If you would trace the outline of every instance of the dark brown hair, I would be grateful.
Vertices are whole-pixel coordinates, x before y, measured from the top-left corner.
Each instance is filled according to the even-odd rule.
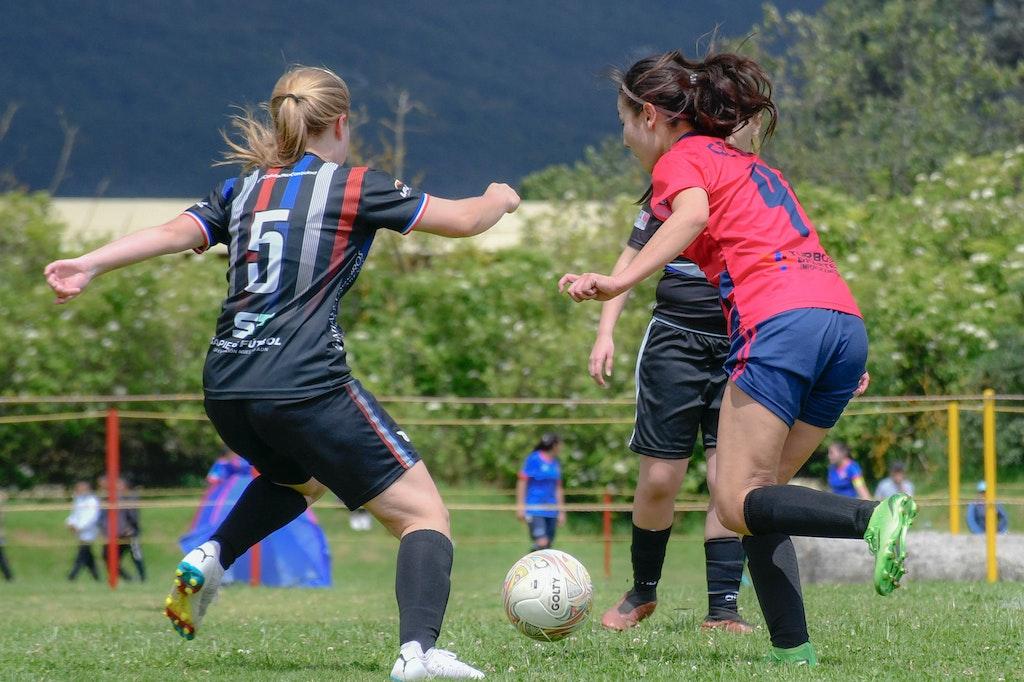
[[[769,139],[774,131],[777,114],[776,106],[771,98],[772,90],[771,83],[763,70],[754,60],[731,53],[708,54],[702,61],[690,61],[677,50],[639,60],[624,73],[613,73],[612,78],[620,87],[620,96],[633,111],[641,112],[643,103],[650,103],[667,116],[669,121],[686,120],[698,133],[724,138],[758,113],[766,111],[771,115],[762,138]]]

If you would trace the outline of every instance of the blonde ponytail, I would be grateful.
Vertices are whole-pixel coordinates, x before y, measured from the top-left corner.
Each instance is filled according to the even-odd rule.
[[[241,164],[246,171],[258,167],[262,168],[288,166],[295,163],[303,156],[309,137],[318,135],[332,125],[340,115],[348,115],[350,108],[350,94],[347,86],[341,78],[328,69],[298,66],[285,73],[276,84],[269,101],[259,105],[268,117],[257,116],[250,108],[231,118],[231,125],[241,140],[236,142],[225,131],[221,131],[228,148],[218,165]]]

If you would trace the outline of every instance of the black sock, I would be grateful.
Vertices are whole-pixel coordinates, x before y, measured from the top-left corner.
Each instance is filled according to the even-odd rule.
[[[396,577],[396,595],[400,614],[399,633],[400,645],[416,640],[425,651],[434,646],[438,637],[449,597],[453,550],[452,542],[443,534],[434,530],[425,529],[411,532],[401,539],[398,553]]]
[[[631,556],[633,569],[634,585],[626,600],[631,608],[640,604],[656,600],[656,589],[660,580],[668,541],[671,534],[671,526],[662,530],[647,530],[639,528],[634,523],[632,530]]]
[[[761,609],[765,619],[773,645],[780,648],[793,648],[809,641],[797,561],[794,547],[789,536],[778,533],[744,537],[742,543],[747,556],[748,566]]]
[[[867,528],[868,522],[878,502],[862,500],[819,491],[796,485],[773,485],[755,489],[748,494],[744,502],[744,518],[747,526],[753,535],[776,533],[812,537],[851,538],[862,538]]]
[[[223,568],[230,568],[234,561],[251,547],[275,531],[284,526],[304,512],[307,507],[306,498],[295,489],[273,483],[264,476],[257,476],[245,489],[228,515],[209,539],[220,543],[220,562]]]
[[[745,555],[741,541],[736,537],[711,539],[704,542],[706,562],[706,574],[709,609],[708,618],[715,620],[735,620],[739,618],[737,602],[742,576]]]

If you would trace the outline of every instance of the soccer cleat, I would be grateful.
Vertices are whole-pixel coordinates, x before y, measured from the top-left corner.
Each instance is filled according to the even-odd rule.
[[[623,631],[636,626],[643,620],[652,615],[656,608],[657,600],[646,602],[633,607],[626,601],[631,593],[627,592],[616,605],[609,609],[603,614],[601,623],[604,628],[616,631]]]
[[[738,614],[733,618],[712,618],[709,614],[701,624],[700,628],[703,630],[722,630],[734,634],[751,634],[754,630],[754,626],[740,618]]]
[[[218,592],[224,571],[219,560],[219,544],[215,542],[207,542],[187,554],[179,564],[175,572],[174,585],[169,596],[165,600],[164,614],[171,622],[176,632],[186,640],[192,640],[209,606]]]
[[[785,648],[773,647],[768,657],[772,662],[788,664],[805,665],[809,667],[816,666],[818,662],[816,657],[816,653],[810,641],[803,644],[792,648]]]
[[[424,653],[419,642],[411,641],[401,646],[400,655],[392,669],[390,679],[396,682],[402,682],[406,680],[434,679],[438,678],[451,679],[481,679],[485,677],[482,672],[458,660],[455,654],[449,651],[433,647]]]
[[[864,536],[870,551],[875,557],[873,581],[877,594],[886,596],[899,586],[899,582],[905,573],[904,563],[906,558],[906,535],[917,513],[917,506],[912,497],[904,493],[897,493],[887,498],[878,505],[873,512]]]

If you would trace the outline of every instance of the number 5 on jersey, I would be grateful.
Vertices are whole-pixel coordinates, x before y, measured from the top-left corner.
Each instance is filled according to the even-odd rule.
[[[274,209],[255,213],[251,229],[247,250],[256,253],[256,262],[250,262],[247,266],[248,283],[244,290],[257,294],[273,293],[279,285],[284,243],[283,234],[271,227],[273,223],[287,222],[289,217],[289,209]],[[266,273],[260,273],[259,255],[262,248],[265,244],[267,252]]]

